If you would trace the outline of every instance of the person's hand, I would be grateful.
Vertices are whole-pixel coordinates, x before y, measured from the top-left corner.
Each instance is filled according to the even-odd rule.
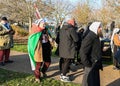
[[[15,33],[15,31],[13,30],[8,31],[10,32],[10,34],[14,35]]]
[[[103,51],[107,51],[109,47],[103,47]]]

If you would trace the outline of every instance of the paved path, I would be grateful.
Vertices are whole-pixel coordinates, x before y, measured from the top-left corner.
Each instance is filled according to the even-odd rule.
[[[33,71],[32,73],[31,68],[29,58],[27,53],[22,53],[14,51],[12,51],[10,57],[11,55],[11,59],[15,61],[14,62],[10,64],[6,64],[5,66],[0,66],[2,68],[14,71],[21,72],[29,73],[33,74]],[[104,67],[104,71],[100,71],[101,82],[101,86],[120,86],[120,71],[116,70],[113,70],[112,67],[113,67],[111,64],[110,66],[106,66]],[[50,68],[49,68],[47,73],[48,77],[57,79],[57,80],[61,79],[59,77],[60,72],[59,74],[59,66],[58,61],[59,63],[59,58],[52,58],[52,64],[50,66]],[[72,80],[72,82],[77,83],[81,83],[82,81],[83,74],[83,70],[79,67],[76,67],[77,70],[78,68],[78,70],[74,72],[70,72],[69,75],[73,75]]]
[[[33,74],[33,70],[32,72],[31,67],[29,57],[27,53],[23,53],[14,51],[11,51],[11,53],[10,57],[11,55],[10,59],[15,61],[12,63],[7,64],[4,66],[0,66],[2,68],[14,71],[21,72],[29,73]],[[51,59],[53,60],[52,61],[47,73],[48,77],[57,79],[57,80],[61,79],[59,77],[60,73],[59,70],[59,66],[58,61],[59,63],[59,58],[55,57]],[[71,82],[80,83],[81,83],[83,74],[83,70],[77,67],[75,68],[80,69],[74,72],[70,72],[69,75],[73,75],[73,77],[71,77],[73,81]]]

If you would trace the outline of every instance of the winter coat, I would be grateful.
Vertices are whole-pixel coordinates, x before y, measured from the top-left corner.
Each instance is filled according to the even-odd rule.
[[[68,24],[64,24],[62,28],[61,30],[60,28],[60,32],[59,39],[60,37],[59,44],[59,56],[65,58],[72,58],[70,59],[74,58],[75,54],[76,49],[75,51],[76,45],[76,41],[77,43],[79,39],[78,38],[77,32],[76,32],[74,27],[72,25]]]
[[[12,47],[13,47],[13,36],[14,32],[12,28],[10,26],[10,30],[7,30],[6,27],[1,24],[0,25],[0,50],[8,49]]]
[[[92,67],[100,69],[102,69],[101,54],[102,56],[101,51],[101,44],[99,38],[94,32],[90,31],[82,41],[81,48],[80,49],[80,53],[81,61],[85,67]]]

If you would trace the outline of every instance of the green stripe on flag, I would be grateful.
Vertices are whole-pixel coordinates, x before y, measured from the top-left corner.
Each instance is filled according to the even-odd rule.
[[[28,41],[28,51],[31,64],[32,70],[35,70],[35,63],[34,56],[36,47],[41,35],[41,32],[37,32],[39,33],[35,33],[29,36]]]

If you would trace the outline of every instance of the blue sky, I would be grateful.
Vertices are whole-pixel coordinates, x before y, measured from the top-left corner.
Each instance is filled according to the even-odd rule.
[[[89,0],[89,3],[92,8],[97,9],[102,7],[102,0]],[[85,2],[87,0],[70,0],[71,2],[72,4],[73,2],[73,5],[77,4],[79,2]]]

